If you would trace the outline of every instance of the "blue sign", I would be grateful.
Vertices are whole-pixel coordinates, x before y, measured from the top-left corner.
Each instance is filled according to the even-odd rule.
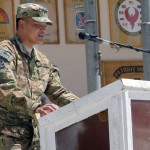
[[[84,30],[85,24],[85,12],[83,11],[77,11],[75,14],[75,26],[77,30]]]

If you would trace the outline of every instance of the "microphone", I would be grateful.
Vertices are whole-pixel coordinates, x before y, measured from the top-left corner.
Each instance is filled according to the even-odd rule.
[[[89,36],[89,34],[87,35],[88,34],[84,32],[80,32],[78,36],[79,38],[83,40],[87,38],[84,38]]]
[[[83,40],[88,39],[90,41],[99,42],[100,44],[104,42],[108,43],[107,44],[115,46],[115,47],[117,50],[118,52],[122,46],[123,47],[127,48],[132,49],[138,52],[141,51],[147,53],[149,53],[150,55],[150,50],[148,49],[144,49],[136,48],[130,45],[127,45],[119,43],[106,40],[99,37],[98,36],[89,34],[84,32],[80,32],[78,35],[79,38]]]
[[[100,41],[100,40],[96,35],[92,35],[84,32],[80,32],[78,35],[79,38],[83,40],[87,39],[91,41],[98,42],[96,41]]]

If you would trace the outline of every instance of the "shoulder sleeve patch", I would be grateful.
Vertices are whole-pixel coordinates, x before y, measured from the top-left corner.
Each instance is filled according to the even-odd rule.
[[[0,58],[0,69],[3,68],[5,68],[6,65],[3,59],[2,61]]]
[[[4,50],[0,49],[0,56],[4,58],[8,61],[11,61],[13,58],[12,54],[11,53],[11,52]]]

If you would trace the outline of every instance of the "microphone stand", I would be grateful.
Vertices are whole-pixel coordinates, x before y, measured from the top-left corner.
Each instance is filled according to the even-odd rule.
[[[89,34],[88,37],[85,38],[91,41],[97,42],[101,43],[100,44],[104,42],[115,47],[117,49],[117,53],[120,49],[120,48],[125,47],[123,48],[128,48],[134,50],[138,52],[141,52],[150,53],[150,50],[146,49],[136,48],[130,45],[127,45],[119,43],[106,40],[103,39],[98,37],[98,36],[93,35]]]

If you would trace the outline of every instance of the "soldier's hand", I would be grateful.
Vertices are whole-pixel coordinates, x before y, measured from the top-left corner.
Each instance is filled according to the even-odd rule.
[[[47,115],[47,114],[56,110],[60,108],[56,105],[54,104],[46,104],[42,106],[41,106],[36,109],[36,113],[40,113],[40,117],[41,116]]]

